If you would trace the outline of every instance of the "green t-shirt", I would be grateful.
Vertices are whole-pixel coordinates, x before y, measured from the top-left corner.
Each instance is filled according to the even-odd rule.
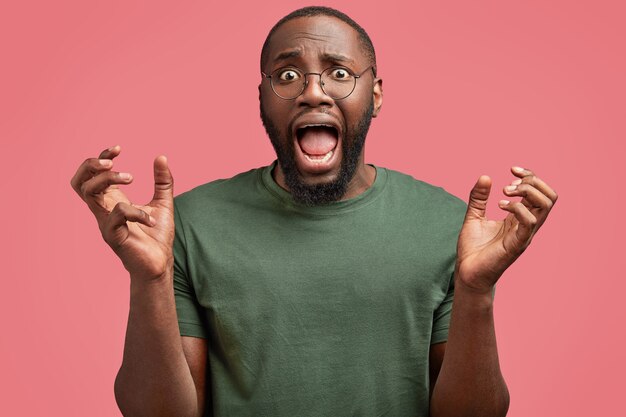
[[[355,198],[318,207],[299,206],[271,177],[273,165],[240,174],[230,179],[215,181],[178,196],[175,201],[176,235],[174,247],[176,304],[181,335],[209,338],[207,401],[207,416],[294,416],[428,416],[429,397],[429,345],[446,341],[453,296],[452,279],[458,235],[465,211],[465,204],[445,191],[392,170],[376,167],[376,180],[368,190]]]

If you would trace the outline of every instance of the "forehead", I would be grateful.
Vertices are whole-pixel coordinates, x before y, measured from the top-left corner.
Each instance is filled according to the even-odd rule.
[[[297,18],[289,21],[280,26],[272,36],[269,43],[268,60],[270,65],[283,61],[287,58],[312,63],[318,61],[326,61],[330,58],[345,58],[355,64],[363,62],[366,58],[362,48],[358,33],[351,26],[337,18],[330,16],[314,16]]]

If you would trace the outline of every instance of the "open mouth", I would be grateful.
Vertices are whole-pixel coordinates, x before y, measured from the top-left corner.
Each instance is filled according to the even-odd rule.
[[[338,142],[338,132],[335,127],[327,125],[307,125],[296,130],[297,141],[304,156],[309,162],[316,164],[323,164],[329,161],[332,157],[336,149]]]

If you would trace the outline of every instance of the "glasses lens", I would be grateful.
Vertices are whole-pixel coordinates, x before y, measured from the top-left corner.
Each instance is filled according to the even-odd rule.
[[[294,68],[285,68],[275,71],[271,76],[271,81],[274,92],[279,96],[286,99],[292,99],[298,97],[303,90],[305,81],[303,73]]]
[[[342,99],[351,94],[355,87],[356,79],[353,73],[344,67],[333,67],[325,70],[322,74],[321,79],[324,92],[333,99]]]
[[[350,70],[342,67],[332,67],[325,70],[321,75],[321,85],[325,94],[336,100],[345,98],[353,92],[356,84],[356,78]],[[281,68],[272,73],[270,80],[274,92],[280,97],[287,99],[294,99],[304,91],[306,80],[304,73],[295,68]]]

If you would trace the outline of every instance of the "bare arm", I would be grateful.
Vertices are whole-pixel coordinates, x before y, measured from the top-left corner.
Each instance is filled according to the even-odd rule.
[[[207,347],[205,339],[180,336],[175,309],[173,287],[170,275],[161,282],[134,284],[142,281],[131,278],[131,294],[130,309],[122,364],[115,382],[115,394],[118,405],[124,416],[201,416],[204,409],[204,400],[206,360]]]
[[[509,403],[509,394],[503,377],[500,370],[493,320],[493,305],[491,293],[479,298],[456,288],[448,339],[445,348],[445,352],[431,398],[431,409],[430,413],[432,417],[449,416],[472,416],[476,417],[491,416],[506,416]]]
[[[72,187],[87,204],[94,215],[104,239],[119,257],[130,274],[130,310],[122,365],[115,382],[115,394],[120,409],[125,416],[199,416],[203,413],[206,358],[206,343],[203,339],[181,338],[178,327],[173,288],[173,260],[172,247],[174,234],[173,203],[173,180],[165,158],[161,156],[154,161],[155,190],[153,199],[146,205],[133,205],[118,187],[132,182],[132,175],[112,171],[113,159],[119,155],[120,147],[113,147],[102,152],[98,158],[87,159],[78,169],[71,181]]]
[[[429,375],[430,386],[429,388],[430,396],[432,399],[432,393],[438,377],[443,361],[447,345],[446,341],[441,343],[433,344],[430,346],[429,357]]]
[[[492,181],[487,177],[481,177],[472,190],[465,220],[459,237],[455,275],[455,293],[448,339],[438,375],[431,396],[430,417],[501,417],[507,414],[509,403],[509,393],[500,370],[494,324],[492,291],[494,286],[503,273],[529,245],[534,235],[545,220],[557,198],[557,194],[531,171],[519,168],[512,168],[512,173],[519,178],[504,189],[505,195],[523,197],[520,202],[500,201],[500,208],[510,213],[503,221],[494,221],[486,219],[485,212]]]

